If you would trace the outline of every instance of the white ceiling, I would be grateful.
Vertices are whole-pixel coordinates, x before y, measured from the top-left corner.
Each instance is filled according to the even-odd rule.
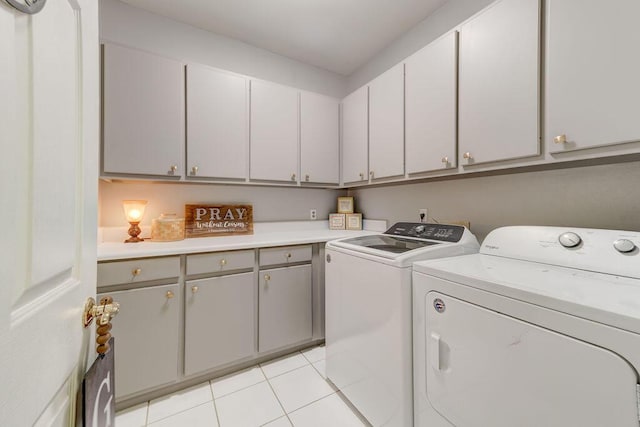
[[[425,18],[448,0],[177,0],[122,0],[128,4],[222,35],[240,40],[252,45],[313,65],[344,75],[348,75],[365,63],[387,45]]]

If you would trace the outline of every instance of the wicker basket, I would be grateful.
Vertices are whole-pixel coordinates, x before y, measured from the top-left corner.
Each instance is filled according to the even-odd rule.
[[[176,214],[161,214],[159,218],[152,220],[151,237],[151,241],[162,242],[182,240],[185,238],[185,218],[178,218]]]

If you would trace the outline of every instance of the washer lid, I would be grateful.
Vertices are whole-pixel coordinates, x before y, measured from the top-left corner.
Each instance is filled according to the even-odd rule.
[[[439,244],[439,242],[421,239],[413,239],[391,236],[384,234],[379,234],[377,235],[361,236],[353,238],[349,238],[341,240],[342,243],[358,247],[368,248],[391,253],[394,254],[401,254],[409,251]]]
[[[632,278],[556,266],[534,262],[511,259],[482,254],[473,254],[448,258],[416,262],[413,266],[414,274],[421,273],[519,300],[626,330],[640,334],[640,280]]]

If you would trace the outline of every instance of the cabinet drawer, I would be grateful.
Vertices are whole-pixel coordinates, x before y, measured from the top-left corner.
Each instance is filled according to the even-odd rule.
[[[186,269],[187,275],[191,275],[208,273],[212,273],[242,269],[254,268],[255,256],[253,250],[242,251],[222,252],[191,255],[187,256],[187,265]]]
[[[260,266],[293,263],[308,261],[311,261],[312,257],[312,245],[301,245],[299,246],[293,246],[272,248],[260,249]]]
[[[172,257],[153,258],[99,263],[97,269],[97,287],[103,286],[147,281],[168,278],[177,278],[180,274],[180,260],[179,256],[170,256]]]

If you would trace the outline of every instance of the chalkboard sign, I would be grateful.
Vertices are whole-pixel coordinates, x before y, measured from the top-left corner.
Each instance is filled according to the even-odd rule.
[[[195,237],[225,236],[232,235],[253,234],[253,212],[252,205],[213,205],[187,204],[185,207],[185,234],[186,238]]]
[[[98,357],[85,375],[83,382],[83,419],[85,427],[107,427],[114,426],[115,410],[114,351],[114,337],[109,340],[110,350],[102,357]]]

